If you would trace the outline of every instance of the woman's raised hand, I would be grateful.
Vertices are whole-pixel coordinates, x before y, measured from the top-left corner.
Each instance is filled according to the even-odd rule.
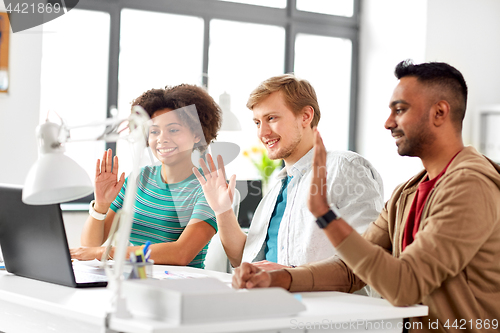
[[[111,204],[115,199],[122,187],[125,181],[125,175],[123,172],[118,180],[118,157],[114,155],[114,162],[113,164],[112,150],[108,149],[103,156],[102,161],[98,159],[96,165],[95,188],[95,202],[94,209],[98,212],[103,214],[107,212]]]
[[[208,203],[217,216],[227,211],[232,209],[233,196],[235,192],[236,179],[236,175],[233,175],[230,180],[228,185],[226,181],[224,165],[222,157],[219,154],[217,158],[218,163],[218,167],[217,169],[211,155],[207,153],[207,160],[210,167],[210,171],[203,159],[200,159],[200,165],[205,175],[201,175],[197,168],[193,168],[193,171],[201,185]]]

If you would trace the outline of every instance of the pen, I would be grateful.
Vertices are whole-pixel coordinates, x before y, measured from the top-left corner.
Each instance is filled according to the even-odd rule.
[[[151,244],[151,243],[148,239],[144,245],[143,251],[144,255],[146,255],[148,251]]]
[[[137,250],[135,253],[136,259],[137,257],[137,262],[139,278],[143,279],[147,278],[145,270],[145,266],[144,262],[145,262],[144,258],[144,254],[142,250]]]
[[[130,252],[130,254],[129,258],[132,266],[132,270],[130,274],[133,276],[131,277],[128,278],[139,278],[139,275],[137,269],[137,260],[136,255],[132,252]]]

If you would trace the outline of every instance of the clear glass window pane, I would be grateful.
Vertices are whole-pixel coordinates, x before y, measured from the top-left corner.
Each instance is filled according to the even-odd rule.
[[[108,84],[109,40],[110,21],[109,14],[95,11],[73,9],[66,14],[43,25],[41,89],[41,104],[40,121],[45,121],[50,110],[49,119],[55,122],[59,122],[56,112],[70,126],[87,124],[93,121],[102,120],[106,118]],[[66,143],[66,154],[86,169],[93,180],[95,174],[95,163],[97,158],[102,155],[105,145],[104,141]],[[71,132],[73,139],[90,139],[96,137],[105,128],[85,128]]]
[[[219,1],[231,2],[247,4],[254,5],[269,7],[276,8],[285,8],[286,6],[286,0],[221,0]]]
[[[119,95],[118,108],[120,117],[127,117],[130,113],[132,99],[136,98],[146,91],[153,88],[162,88],[168,85],[174,85],[185,83],[202,85],[203,47],[204,21],[198,17],[177,15],[128,9],[124,9],[121,13],[121,23],[119,69]],[[132,165],[130,146],[124,141],[118,141],[117,146],[117,153],[120,159],[120,169],[128,174]]]
[[[317,13],[333,15],[351,17],[353,16],[354,6],[354,0],[297,0],[297,9],[303,11],[313,12]]]
[[[253,121],[253,113],[245,107],[249,94],[264,80],[272,76],[283,74],[284,64],[285,30],[280,27],[219,20],[212,20],[210,28],[210,40],[208,82],[209,93],[220,103],[224,113],[224,119],[229,118],[228,112],[232,113],[238,120],[242,131],[231,131],[221,130],[218,137],[218,141],[229,141],[238,144],[243,151],[261,144],[257,137],[256,127]],[[227,175],[237,174],[238,179],[258,179],[258,173],[248,159],[240,154],[235,161],[227,165]],[[225,107],[224,96],[229,97],[230,101]]]
[[[338,38],[303,34],[298,34],[295,43],[295,61],[294,68],[297,76],[307,80],[312,84],[316,91],[321,112],[321,117],[318,127],[328,150],[346,150],[348,146],[350,99],[351,69],[351,62],[352,44],[350,40]]]

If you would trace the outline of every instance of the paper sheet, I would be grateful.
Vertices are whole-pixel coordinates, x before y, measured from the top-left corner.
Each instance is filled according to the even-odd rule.
[[[203,274],[187,272],[166,271],[164,272],[157,272],[153,274],[153,277],[157,279],[184,279],[203,278],[207,278],[208,276]]]

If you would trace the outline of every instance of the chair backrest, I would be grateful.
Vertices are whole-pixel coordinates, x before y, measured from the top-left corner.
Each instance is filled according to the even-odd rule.
[[[231,273],[231,266],[227,257],[219,236],[219,233],[216,233],[213,237],[208,247],[207,252],[205,259],[205,269],[227,273]],[[240,202],[241,195],[236,188],[233,197],[233,203],[232,207],[236,217],[238,217]]]
[[[236,218],[238,218],[240,205],[241,200],[241,196],[239,190],[235,188],[235,192],[233,196],[233,202],[232,207]]]

